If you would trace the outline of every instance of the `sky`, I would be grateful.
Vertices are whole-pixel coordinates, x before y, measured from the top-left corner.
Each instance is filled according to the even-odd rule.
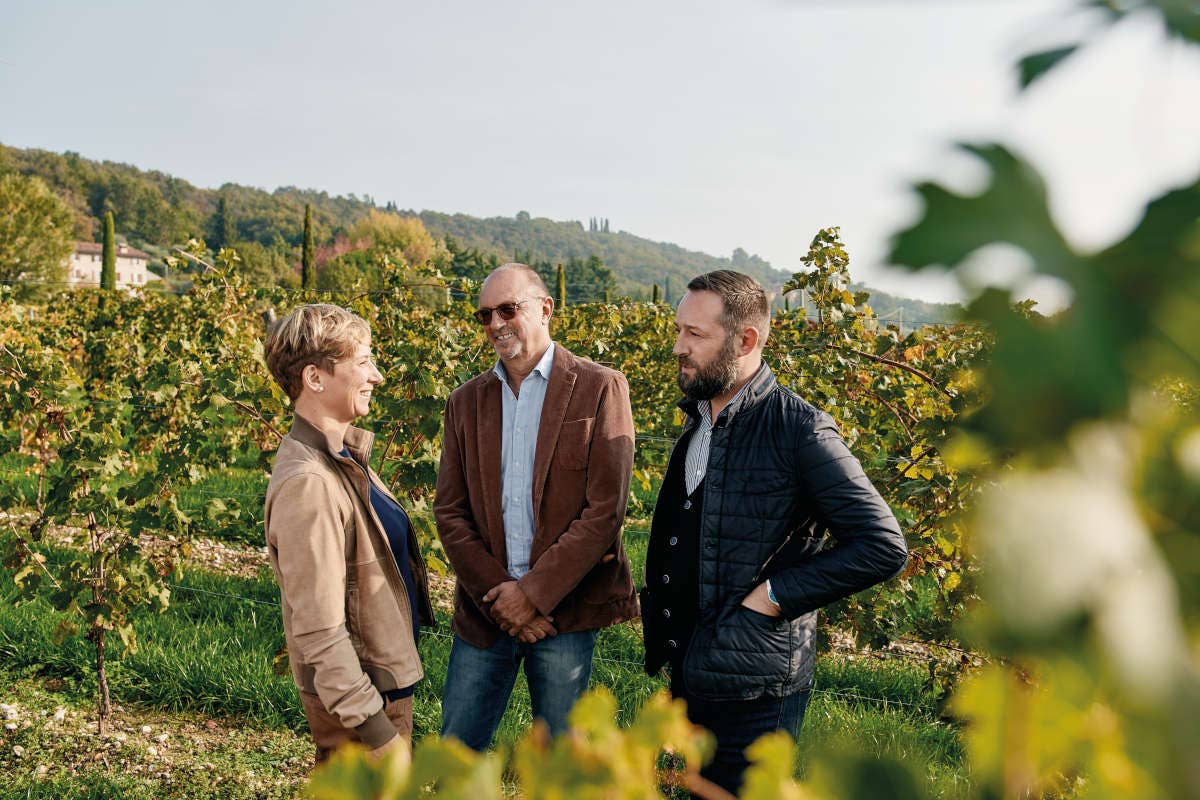
[[[793,272],[819,227],[841,225],[855,279],[895,293],[935,300],[959,297],[948,281],[886,268],[887,241],[921,211],[909,184],[934,177],[967,191],[982,188],[982,174],[950,146],[957,141],[1002,141],[1026,155],[1048,178],[1055,217],[1076,247],[1090,251],[1124,237],[1149,198],[1200,173],[1200,58],[1165,42],[1151,19],[1132,19],[1022,96],[1016,90],[1014,62],[1027,52],[1060,43],[1092,24],[1067,0],[690,0],[359,2],[208,2],[203,5],[115,0],[109,3],[16,0],[0,14],[0,142],[159,169],[207,188],[231,182],[270,189],[291,185],[396,202],[399,207],[509,217],[521,210],[558,220],[608,217],[614,229],[723,256],[739,246]],[[982,256],[975,271],[981,284],[1008,281],[1052,306],[1065,302],[1059,287],[1021,277],[1028,265],[1002,251]]]

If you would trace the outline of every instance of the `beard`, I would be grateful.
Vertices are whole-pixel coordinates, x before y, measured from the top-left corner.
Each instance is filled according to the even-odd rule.
[[[733,336],[728,336],[719,352],[706,364],[702,365],[688,357],[679,357],[680,366],[689,366],[696,370],[694,376],[689,378],[680,370],[677,375],[677,384],[682,393],[690,399],[700,401],[710,400],[733,387],[738,377],[738,367]]]

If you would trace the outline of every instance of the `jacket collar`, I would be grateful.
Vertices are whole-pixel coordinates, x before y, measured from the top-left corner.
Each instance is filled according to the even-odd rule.
[[[721,413],[717,419],[726,419],[728,425],[738,413],[755,405],[776,386],[776,381],[770,367],[763,361],[758,369],[739,393]],[[692,422],[699,420],[701,416],[698,400],[685,397],[679,401],[678,407],[686,413]],[[714,427],[718,420],[713,420]]]
[[[335,458],[340,458],[341,454],[332,451],[323,432],[299,414],[295,414],[292,427],[289,435],[298,442],[317,450],[328,453]],[[350,425],[346,430],[343,441],[353,458],[364,466],[369,463],[370,452],[373,444],[374,434],[369,431]]]
[[[558,347],[550,373],[539,426],[534,459],[532,496],[536,524],[541,506],[542,493],[548,476],[551,457],[557,445],[578,375],[576,368],[577,360],[565,347]]]
[[[554,361],[555,344],[552,340],[543,355],[534,367],[529,374],[531,376],[535,374],[539,376],[544,380],[549,381]],[[502,360],[498,359],[492,371],[500,380],[507,384],[508,380],[507,371],[503,364]]]
[[[574,374],[577,357],[564,346],[552,341],[550,346],[534,370],[548,369],[543,374],[551,385],[555,380],[556,375],[563,372]],[[483,381],[481,390],[495,390],[502,380],[495,365],[493,368],[482,374]]]

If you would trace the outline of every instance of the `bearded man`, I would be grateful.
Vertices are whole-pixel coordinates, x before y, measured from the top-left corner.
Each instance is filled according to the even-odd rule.
[[[797,736],[813,682],[817,612],[821,607],[900,573],[907,561],[907,549],[897,521],[840,436],[833,419],[778,383],[761,357],[770,327],[769,305],[763,288],[750,276],[721,269],[693,279],[677,309],[675,346],[686,421],[674,448],[655,508],[641,599],[647,673],[654,675],[669,665],[672,694],[687,701],[689,719],[715,733],[718,752],[701,774],[736,795],[747,765],[744,749],[761,735],[780,728]]]

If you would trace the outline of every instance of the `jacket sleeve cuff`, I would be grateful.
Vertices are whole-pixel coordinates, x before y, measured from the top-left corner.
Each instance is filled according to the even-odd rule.
[[[384,745],[397,735],[395,727],[382,708],[355,728],[359,738],[367,747],[374,749]]]
[[[517,585],[540,613],[549,617],[562,599],[553,597],[549,592],[545,591],[544,587],[532,577],[532,571],[516,581]]]

